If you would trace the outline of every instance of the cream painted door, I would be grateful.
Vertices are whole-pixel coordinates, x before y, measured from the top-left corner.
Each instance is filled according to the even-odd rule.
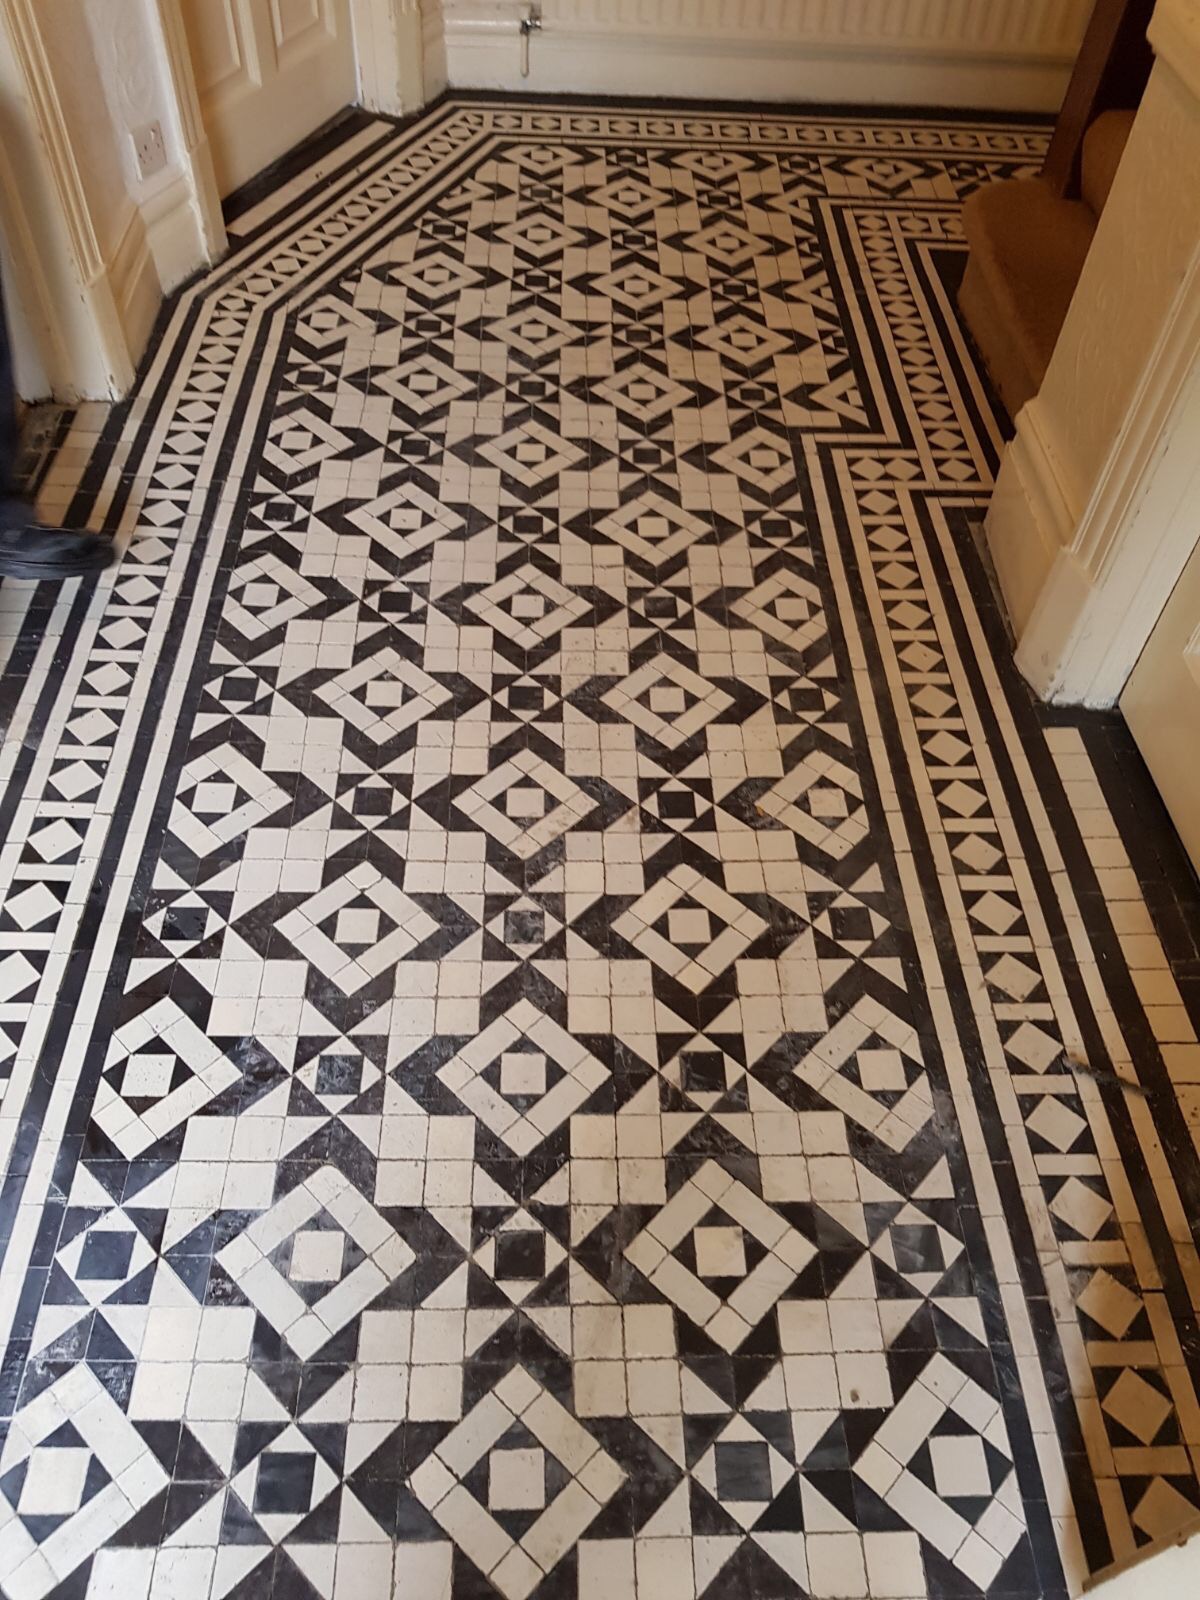
[[[1194,865],[1200,870],[1200,546],[1188,562],[1139,659],[1119,704]],[[1200,506],[1191,512],[1200,522]]]
[[[356,98],[356,68],[348,0],[183,0],[183,11],[202,112],[212,150],[220,192],[225,195],[261,171]]]

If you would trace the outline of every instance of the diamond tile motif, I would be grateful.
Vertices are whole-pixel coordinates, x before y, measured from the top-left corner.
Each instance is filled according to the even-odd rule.
[[[606,704],[635,727],[672,751],[697,735],[716,717],[733,705],[733,697],[723,689],[710,683],[684,664],[662,655],[646,663],[602,696]]]
[[[171,833],[198,856],[210,855],[241,837],[285,806],[289,797],[238,750],[227,745],[196,758],[183,768],[169,824]]]
[[[1011,1452],[999,1405],[944,1355],[935,1355],[885,1421],[854,1467],[855,1475],[877,1492],[888,1507],[980,1589],[987,1591],[1022,1536],[1024,1523]]]
[[[751,1191],[711,1160],[689,1179],[625,1249],[625,1257],[720,1347],[729,1352],[737,1351],[816,1254],[816,1248]]]
[[[691,867],[677,867],[650,889],[613,923],[614,930],[667,974],[694,993],[707,987],[739,958],[767,928],[763,919]]]
[[[382,1079],[381,1069],[354,1041],[344,1037],[322,1040],[313,1054],[296,1069],[295,1076],[324,1108],[335,1113],[345,1109],[365,1094],[369,1094]]]
[[[747,1531],[767,1517],[773,1504],[788,1484],[794,1482],[795,1474],[789,1462],[747,1418],[734,1416],[692,1469],[692,1478],[704,1487],[725,1513]]]
[[[338,1484],[338,1477],[328,1463],[294,1425],[281,1433],[231,1480],[231,1493],[271,1542],[277,1544],[294,1532]]]
[[[597,524],[597,533],[614,542],[632,555],[656,566],[677,556],[698,540],[710,535],[710,527],[703,519],[668,501],[654,491],[648,491],[617,511],[604,516]]]
[[[531,1296],[568,1256],[560,1242],[542,1228],[535,1218],[522,1208],[516,1211],[482,1241],[473,1251],[473,1260],[514,1304],[520,1304]]]
[[[98,1130],[127,1158],[136,1157],[177,1128],[241,1078],[237,1066],[167,997],[117,1029],[109,1045],[91,1116]]]
[[[40,1599],[125,1527],[170,1482],[168,1474],[113,1398],[86,1365],[76,1364],[15,1414],[0,1454],[0,1513],[5,1583],[10,1593]]]
[[[920,1047],[913,1029],[872,997],[864,996],[795,1067],[795,1074],[860,1125],[897,1150],[902,1149],[926,1127],[934,1108]]]
[[[412,1490],[434,1519],[508,1600],[525,1600],[602,1512],[626,1479],[625,1471],[552,1395],[518,1365],[484,1396],[411,1475]],[[551,1497],[545,1486],[555,1466],[562,1486]],[[515,1524],[506,1513],[521,1513]]]
[[[535,649],[556,637],[562,630],[588,612],[588,602],[529,564],[466,599],[466,606],[502,635],[526,649]]]
[[[410,1267],[416,1256],[409,1246],[340,1172],[329,1166],[319,1168],[225,1245],[215,1257],[249,1302],[303,1360],[311,1357]]]
[[[526,488],[541,487],[564,471],[583,460],[583,452],[570,442],[559,437],[538,422],[529,422],[512,429],[480,447],[480,456]]]
[[[58,1249],[56,1259],[75,1289],[88,1304],[96,1305],[117,1294],[156,1260],[156,1252],[141,1230],[120,1209],[102,1213],[93,1223],[74,1235]]]
[[[526,1156],[558,1129],[609,1077],[608,1069],[578,1041],[524,997],[473,1038],[436,1072],[440,1082],[514,1153]]]
[[[528,750],[521,750],[471,785],[457,798],[457,807],[473,824],[524,861],[534,856],[581,822],[595,808],[587,795],[571,778]]]
[[[319,589],[273,555],[261,555],[233,574],[226,619],[246,639],[256,641],[305,614],[323,598]]]
[[[867,836],[868,825],[858,780],[844,763],[832,757],[813,754],[802,758],[790,772],[763,795],[758,803],[762,812],[790,828],[831,858],[841,860]]]
[[[364,862],[279,919],[278,930],[303,955],[346,993],[353,993],[386,972],[437,930],[438,925],[428,913],[374,868]]]
[[[826,629],[820,594],[815,585],[797,574],[778,572],[735,601],[735,612],[766,634],[795,650],[803,650],[825,635]]]
[[[462,526],[463,518],[416,483],[409,482],[390,487],[382,494],[363,503],[356,502],[347,508],[345,515],[349,526],[367,535],[380,546],[385,557],[400,558],[417,554],[437,540],[454,536]],[[393,374],[387,379],[376,379],[378,386],[388,393],[395,389],[395,384],[388,386]],[[456,378],[451,386],[455,392],[470,385]],[[436,404],[436,390],[418,404]],[[406,584],[401,592],[405,599],[412,600],[411,589]],[[442,377],[448,369],[435,364],[436,373]],[[402,401],[406,394],[401,388],[396,397]],[[422,371],[429,373],[429,364],[422,364]]]
[[[384,649],[321,685],[317,692],[333,712],[362,734],[379,743],[394,738],[450,700],[450,693],[416,666],[400,657],[394,650]]]

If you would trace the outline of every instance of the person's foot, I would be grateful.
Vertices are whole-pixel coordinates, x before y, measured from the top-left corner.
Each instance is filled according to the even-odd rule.
[[[111,563],[114,553],[111,541],[92,534],[33,524],[22,528],[0,530],[0,577],[33,580],[64,580],[101,571]]]

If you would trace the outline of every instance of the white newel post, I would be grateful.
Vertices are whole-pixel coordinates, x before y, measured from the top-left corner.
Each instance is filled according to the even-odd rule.
[[[424,69],[424,21],[421,0],[352,0],[356,52],[358,61],[360,103],[365,110],[392,115],[407,115],[420,109],[428,97]]]
[[[1200,90],[1200,0],[1160,0],[1149,32],[1158,59],[1041,391],[1019,414],[1015,438],[1006,452],[986,526],[989,549],[1018,638],[1017,664],[1040,697],[1061,702],[1108,705],[1116,700],[1200,533],[1200,525],[1174,514],[1200,462]]]

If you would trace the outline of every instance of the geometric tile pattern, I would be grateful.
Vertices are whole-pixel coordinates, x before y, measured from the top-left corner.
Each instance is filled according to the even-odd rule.
[[[168,1486],[169,1475],[89,1366],[75,1365],[14,1414],[0,1458],[0,1488],[3,1494],[3,1541],[9,1593],[45,1596],[107,1541],[116,1538],[135,1516]]]
[[[1197,1515],[1194,1264],[1186,1223],[1198,1200],[1194,1040],[1161,979],[1095,819],[993,652],[970,527],[991,486],[1000,433],[948,308],[967,193],[1040,164],[1046,130],[1014,123],[882,116],[857,120],[457,99],[337,160],[180,301],[140,381],[143,405],[105,433],[79,490],[123,559],[73,606],[46,671],[44,607],[16,613],[10,834],[0,862],[0,1074],[5,1085],[0,1397],[0,1590],[14,1596],[488,1595],[549,1600],[1049,1596]]]

